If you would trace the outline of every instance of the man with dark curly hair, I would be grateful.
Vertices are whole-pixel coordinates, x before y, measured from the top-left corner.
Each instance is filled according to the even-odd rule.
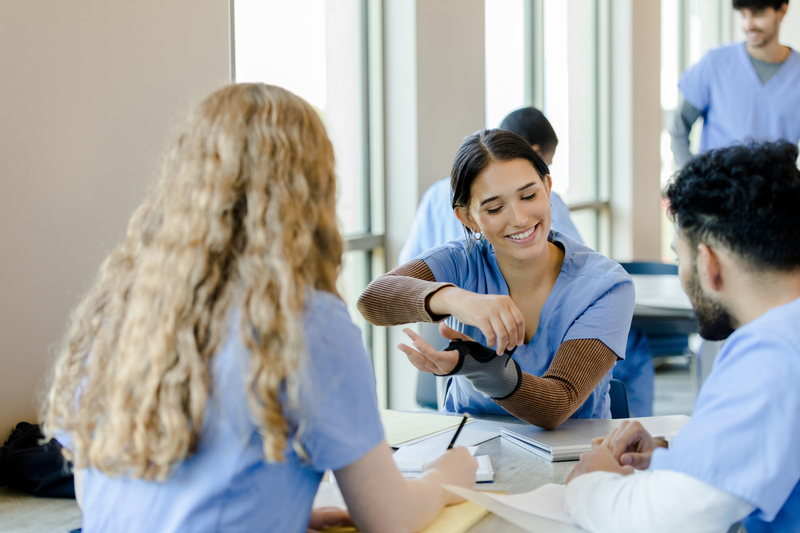
[[[718,532],[741,520],[748,532],[800,532],[800,336],[800,173],[796,165],[798,148],[786,141],[728,147],[702,154],[690,161],[664,191],[677,230],[673,245],[680,262],[679,276],[699,318],[701,336],[713,340],[727,339],[697,400],[692,418],[669,443],[650,436],[638,422],[625,422],[612,434],[593,443],[593,451],[584,454],[567,481],[566,508],[579,525],[590,531]],[[630,476],[634,469],[646,471]]]
[[[733,0],[733,7],[741,13],[741,27],[746,35],[746,42],[722,46],[710,51],[695,65],[684,72],[679,83],[680,99],[670,130],[675,161],[680,168],[690,159],[689,134],[693,124],[702,116],[704,120],[700,152],[750,140],[765,141],[784,139],[796,144],[800,141],[800,62],[800,53],[779,43],[780,26],[788,8],[788,0]]]

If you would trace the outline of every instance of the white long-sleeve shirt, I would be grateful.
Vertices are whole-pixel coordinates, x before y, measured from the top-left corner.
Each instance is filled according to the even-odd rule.
[[[646,531],[650,533],[671,533],[677,531],[684,533],[717,533],[727,531],[730,526],[752,513],[756,507],[744,500],[685,474],[668,470],[638,472],[627,476],[609,472],[595,472],[583,475],[570,482],[566,490],[566,509],[579,526],[591,532],[637,533]]]

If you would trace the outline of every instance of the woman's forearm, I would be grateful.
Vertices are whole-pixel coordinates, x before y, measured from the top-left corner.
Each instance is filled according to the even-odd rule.
[[[569,418],[583,403],[589,396],[597,385],[612,368],[617,356],[603,343],[596,339],[567,340],[559,348],[548,370],[540,378],[523,372],[519,388],[506,398],[495,400],[499,405],[515,416],[532,424],[545,429],[554,429]]]
[[[427,305],[428,297],[445,287],[453,287],[447,283],[437,283],[429,268],[423,261],[415,260],[373,280],[358,299],[357,307],[362,316],[373,325],[386,326],[420,322],[435,322],[444,319],[446,315],[432,314]]]

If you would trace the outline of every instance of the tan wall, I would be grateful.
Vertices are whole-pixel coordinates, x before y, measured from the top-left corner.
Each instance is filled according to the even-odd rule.
[[[224,0],[139,0],[132,2],[38,0],[34,2],[0,0],[0,254],[0,438],[5,439],[15,422],[36,419],[41,385],[53,348],[65,330],[69,312],[90,284],[105,253],[121,240],[130,213],[141,200],[146,184],[152,179],[171,123],[184,112],[188,104],[228,81],[228,2]]]

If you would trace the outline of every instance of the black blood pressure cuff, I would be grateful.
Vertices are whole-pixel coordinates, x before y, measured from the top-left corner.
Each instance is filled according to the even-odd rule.
[[[519,365],[512,357],[514,350],[506,350],[504,354],[498,356],[495,351],[473,341],[453,340],[444,351],[458,351],[459,359],[453,370],[445,376],[461,375],[467,378],[475,389],[494,400],[502,400],[508,397],[518,389],[521,383],[522,375]]]

